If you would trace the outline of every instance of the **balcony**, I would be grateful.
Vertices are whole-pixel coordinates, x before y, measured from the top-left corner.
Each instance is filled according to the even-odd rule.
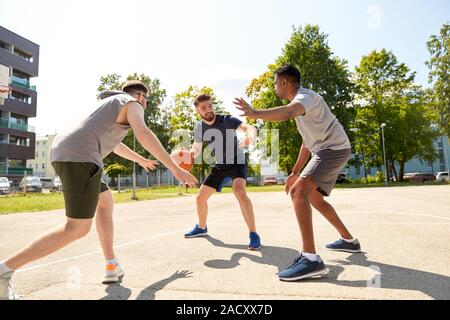
[[[0,176],[24,176],[26,172],[26,175],[32,175],[33,171],[33,169],[32,168],[20,167],[12,167],[0,166]]]
[[[4,65],[12,66],[13,68],[30,75],[34,77],[38,76],[38,65],[39,57],[38,48],[33,54],[33,62],[24,58],[24,57],[18,55],[5,48],[0,48],[0,59]]]
[[[18,130],[21,131],[31,132],[35,132],[35,130],[34,126],[29,125],[25,123],[17,123],[10,120],[12,119],[0,118],[0,127],[1,127]]]
[[[34,91],[36,91],[36,86],[31,85],[29,80],[25,79],[12,75],[11,78],[11,84],[14,85],[28,89]]]

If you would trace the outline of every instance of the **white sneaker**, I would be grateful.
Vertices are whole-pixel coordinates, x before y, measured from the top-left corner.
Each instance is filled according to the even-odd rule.
[[[115,264],[108,264],[106,265],[106,269],[102,282],[104,284],[108,284],[117,282],[121,279],[120,278],[124,276],[124,272],[119,263]]]
[[[20,298],[14,293],[14,288],[12,280],[12,276],[14,272],[8,272],[0,276],[0,300],[16,300]]]

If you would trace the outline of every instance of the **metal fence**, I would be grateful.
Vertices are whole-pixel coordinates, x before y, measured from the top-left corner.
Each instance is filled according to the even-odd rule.
[[[148,173],[144,172],[136,176],[136,188],[145,188],[165,186],[177,186],[178,182],[170,172],[169,170],[164,170],[158,169]],[[130,189],[133,185],[133,179],[132,175],[120,175],[114,178],[110,177],[107,175],[103,175],[103,181],[107,184],[109,188],[119,190]]]

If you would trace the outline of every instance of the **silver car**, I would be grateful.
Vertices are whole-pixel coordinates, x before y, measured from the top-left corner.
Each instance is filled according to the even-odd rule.
[[[436,180],[440,182],[448,182],[449,180],[449,173],[447,172],[438,172],[436,175]]]
[[[29,176],[23,178],[20,184],[20,189],[21,191],[32,192],[42,192],[43,185],[42,184],[39,177]]]
[[[8,178],[4,177],[0,177],[0,194],[8,194],[10,192],[10,188],[11,186],[9,181]]]

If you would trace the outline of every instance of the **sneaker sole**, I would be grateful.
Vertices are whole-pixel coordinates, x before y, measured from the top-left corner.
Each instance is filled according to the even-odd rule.
[[[258,246],[260,247],[248,247],[248,249],[252,251],[258,250],[263,246]]]
[[[187,235],[183,236],[186,238],[190,238],[201,237],[206,236],[209,234],[207,233],[203,233],[199,234],[190,236],[185,236]]]
[[[356,250],[344,249],[340,249],[326,248],[327,250],[332,251],[348,252],[351,253],[360,253],[361,251],[361,249]]]
[[[102,284],[109,284],[118,282],[124,275],[124,273],[121,273],[118,277],[114,278],[103,279]]]
[[[319,277],[329,272],[329,269],[325,268],[325,269],[319,271],[313,272],[308,274],[293,278],[283,278],[279,277],[280,280],[283,281],[296,281],[308,278],[314,278]]]

